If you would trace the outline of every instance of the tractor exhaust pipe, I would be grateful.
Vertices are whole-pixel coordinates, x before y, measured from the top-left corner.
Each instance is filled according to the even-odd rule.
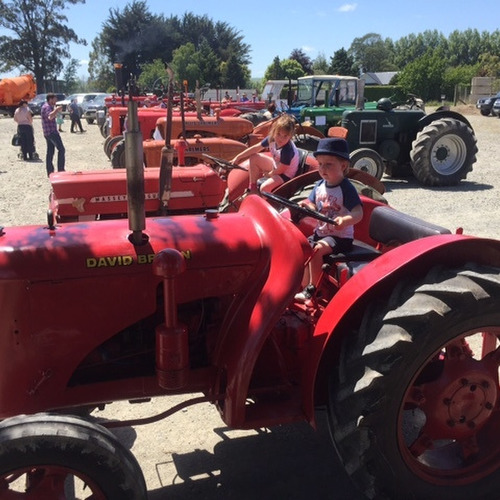
[[[145,228],[145,196],[144,177],[143,154],[143,141],[142,134],[139,127],[138,114],[138,104],[130,93],[128,102],[127,125],[127,129],[124,133],[125,143],[125,159],[127,178],[127,194],[128,210],[129,228],[132,232],[129,238],[134,245],[139,245],[145,243],[145,236],[143,232]],[[130,88],[135,87],[130,84]]]
[[[171,144],[172,121],[173,91],[173,71],[167,66],[167,73],[169,77],[167,105],[167,112],[165,136],[165,144],[162,149],[161,156],[159,186],[160,215],[167,215],[171,189],[173,164],[174,150]]]

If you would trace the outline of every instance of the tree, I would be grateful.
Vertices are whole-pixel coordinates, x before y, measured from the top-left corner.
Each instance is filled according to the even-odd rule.
[[[69,94],[73,93],[78,87],[78,79],[77,72],[80,65],[79,61],[72,57],[64,69],[63,78],[65,85],[65,93]]]
[[[114,63],[123,63],[124,78],[128,78],[130,74],[139,77],[140,69],[143,64],[149,63],[158,58],[170,62],[172,51],[179,45],[176,31],[169,31],[168,24],[162,16],[153,15],[149,10],[145,1],[134,1],[130,4],[126,4],[122,12],[118,9],[110,9],[110,16],[103,24],[103,29],[99,36],[100,40],[99,45],[105,49],[110,66]]]
[[[300,77],[305,76],[305,72],[303,68],[297,60],[291,59],[286,59],[281,62],[281,67],[285,78],[295,80]]]
[[[239,63],[236,56],[231,55],[227,61],[227,62],[222,63],[222,82],[223,87],[232,88],[240,87],[244,87],[249,80],[250,76],[248,69],[244,66]]]
[[[354,39],[349,49],[349,54],[353,59],[355,64],[359,67],[362,72],[390,71],[396,68],[393,63],[394,55],[392,48],[392,41],[389,39],[383,40],[379,34],[373,33],[368,33],[362,37]]]
[[[349,55],[347,51],[343,48],[335,51],[333,56],[330,60],[329,73],[347,76],[359,76],[359,69],[355,66],[353,57]]]
[[[293,49],[289,57],[289,59],[297,61],[299,63],[303,70],[304,75],[309,75],[313,73],[313,65],[311,59],[305,53],[302,49]]]
[[[68,19],[63,12],[68,4],[85,3],[85,0],[39,0],[35,2],[23,0],[13,0],[9,3],[0,1],[0,26],[13,33],[12,37],[6,35],[0,36],[0,51],[2,55],[0,62],[0,70],[7,71],[17,68],[34,73],[39,93],[45,91],[45,79],[55,79],[59,75],[63,68],[62,60],[70,58],[69,42],[86,45],[86,41],[78,37],[74,30],[68,27]]]
[[[324,54],[320,52],[316,58],[314,59],[312,67],[313,73],[314,74],[319,75],[324,74],[328,74],[329,72],[329,65],[326,58]]]
[[[266,69],[264,76],[264,80],[277,80],[284,79],[285,75],[281,65],[280,57],[276,56],[273,60],[272,64]]]
[[[444,88],[444,76],[447,65],[442,53],[438,50],[428,50],[425,54],[409,64],[402,70],[398,76],[398,84],[402,86],[406,93],[413,93],[420,96],[424,101],[431,100],[439,100]]]
[[[108,58],[105,45],[102,37],[98,36],[91,42],[92,49],[90,53],[88,69],[89,73],[89,81],[93,83],[95,88],[107,89],[115,92],[117,91],[116,87],[115,76],[113,71],[113,67]]]

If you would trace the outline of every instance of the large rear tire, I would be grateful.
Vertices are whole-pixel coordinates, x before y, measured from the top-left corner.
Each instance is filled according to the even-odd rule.
[[[77,417],[52,414],[37,414],[10,418],[0,423],[0,498],[32,499],[81,498],[97,500],[119,499],[144,500],[148,497],[142,472],[135,458],[107,429]]]
[[[467,176],[476,160],[477,146],[477,141],[473,131],[468,125],[459,120],[452,118],[443,118],[434,121],[420,131],[413,142],[410,154],[412,171],[417,179],[425,185],[432,186],[445,186],[456,185]]]
[[[338,376],[332,377],[329,411],[331,428],[337,450],[349,474],[369,498],[396,499],[484,500],[497,497],[500,480],[500,445],[497,432],[500,427],[498,373],[498,340],[500,336],[500,269],[470,265],[460,269],[434,268],[421,282],[396,288],[386,301],[374,303],[367,311],[359,331],[348,341],[341,357]]]

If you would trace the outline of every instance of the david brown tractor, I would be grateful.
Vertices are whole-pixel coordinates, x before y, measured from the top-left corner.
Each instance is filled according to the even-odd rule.
[[[350,145],[352,166],[366,171],[380,179],[384,173],[395,177],[413,175],[423,184],[429,186],[447,186],[457,184],[468,175],[476,161],[477,142],[471,123],[462,114],[442,108],[428,114],[417,106],[395,107],[388,97],[379,100],[376,110],[358,110],[346,111],[342,116],[342,126],[348,130],[347,139]]]
[[[244,199],[238,212],[145,217],[141,133],[133,123],[126,133],[128,218],[0,229],[0,368],[0,499],[147,499],[146,485],[138,462],[108,428],[130,425],[129,421],[98,422],[85,412],[117,400],[142,401],[147,398],[186,393],[185,403],[169,412],[200,402],[213,402],[228,427],[246,429],[305,421],[315,425],[315,407],[327,406],[335,448],[353,481],[368,499],[490,499],[498,496],[500,457],[496,436],[499,422],[500,242],[456,233],[404,214],[371,198],[364,198],[364,219],[356,225],[353,251],[327,257],[316,293],[306,304],[293,301],[312,250],[306,237],[321,214],[306,210],[277,191],[263,198],[252,194]],[[168,206],[170,183],[165,180],[161,200]]]

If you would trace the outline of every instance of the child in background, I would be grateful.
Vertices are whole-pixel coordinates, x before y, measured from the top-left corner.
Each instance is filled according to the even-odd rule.
[[[56,122],[58,126],[58,131],[63,133],[62,126],[64,122],[64,118],[61,112],[58,112],[56,116]]]
[[[314,154],[318,161],[321,180],[316,183],[313,190],[307,199],[300,202],[301,205],[317,211],[334,220],[336,225],[318,221],[313,235],[308,238],[313,248],[313,254],[305,270],[302,283],[304,287],[303,291],[295,295],[295,300],[299,302],[307,302],[314,294],[320,277],[324,256],[333,253],[340,253],[349,251],[352,247],[354,232],[354,225],[362,219],[363,215],[362,203],[354,186],[345,176],[350,166],[348,143],[343,139],[337,138],[326,138],[319,141],[317,150]]]
[[[289,115],[281,115],[273,125],[268,136],[261,142],[250,147],[243,151],[233,158],[232,162],[238,164],[249,158],[249,193],[258,193],[257,182],[263,175],[265,179],[260,185],[260,190],[270,192],[296,175],[299,164],[299,152],[292,140],[295,133],[295,120]],[[265,149],[269,149],[271,156],[262,153]]]

